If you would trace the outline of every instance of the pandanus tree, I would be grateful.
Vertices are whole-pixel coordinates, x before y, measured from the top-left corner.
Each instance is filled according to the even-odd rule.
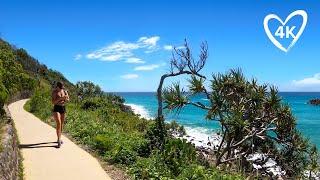
[[[206,44],[202,45],[200,57],[198,61],[194,62],[189,46],[185,42],[185,49],[173,50],[173,57],[171,61],[171,66],[179,71],[162,75],[158,91],[158,100],[159,104],[158,115],[158,119],[162,119],[162,108],[179,111],[187,105],[191,105],[202,109],[207,110],[206,119],[219,122],[221,139],[219,146],[214,149],[215,161],[216,166],[223,164],[229,164],[229,167],[240,162],[242,170],[248,170],[251,166],[247,159],[248,156],[256,153],[263,154],[269,158],[273,158],[285,171],[288,177],[296,177],[302,173],[310,160],[307,156],[310,149],[309,143],[296,128],[296,120],[291,111],[289,106],[283,103],[275,86],[259,85],[255,79],[249,80],[246,79],[240,69],[234,69],[224,74],[214,74],[210,80],[199,72],[204,67],[208,53]],[[183,74],[190,75],[188,88],[185,92],[178,83],[173,83],[172,85],[162,89],[162,84],[165,78],[173,76],[178,76]],[[204,95],[208,100],[208,102],[192,101],[194,95]]]
[[[165,135],[166,133],[163,114],[163,85],[166,79],[169,78],[178,76],[183,75],[191,75],[199,77],[204,79],[207,78],[199,73],[203,68],[206,62],[208,55],[208,47],[206,42],[203,42],[200,46],[200,52],[199,59],[194,59],[191,53],[191,51],[186,39],[183,48],[176,48],[175,46],[172,54],[172,58],[170,61],[170,71],[167,73],[162,75],[157,90],[158,109],[156,121],[156,128],[158,132],[158,136],[159,146],[161,150],[165,140]]]

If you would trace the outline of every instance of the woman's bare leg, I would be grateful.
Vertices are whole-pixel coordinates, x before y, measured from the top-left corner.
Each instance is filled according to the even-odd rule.
[[[60,113],[61,125],[61,132],[63,132],[63,128],[65,119],[65,113],[61,114]]]
[[[63,128],[65,119],[65,113],[61,114],[60,113],[61,127],[61,134],[63,132]],[[63,143],[61,139],[60,138],[61,144]]]
[[[54,112],[54,117],[56,121],[56,132],[58,141],[57,139],[58,143],[59,142],[61,138],[61,118],[60,113],[56,112]]]

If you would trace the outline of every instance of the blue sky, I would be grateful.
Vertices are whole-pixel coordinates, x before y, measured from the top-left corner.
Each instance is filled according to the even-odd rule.
[[[1,37],[19,47],[23,47],[32,55],[50,68],[58,70],[73,82],[90,80],[98,84],[106,91],[155,91],[161,74],[168,70],[171,53],[171,46],[180,46],[187,37],[196,57],[200,42],[206,40],[209,46],[209,58],[203,73],[209,76],[213,73],[224,72],[231,68],[236,68],[240,67],[248,78],[255,77],[262,83],[267,83],[277,85],[281,91],[320,91],[320,31],[320,2],[315,0],[307,1],[250,1],[246,0],[222,1],[199,0],[181,1],[174,0],[134,1],[125,0],[103,1],[94,0],[88,1],[34,1],[1,0],[0,11],[0,29]],[[263,27],[263,19],[269,14],[274,13],[284,20],[292,12],[300,9],[305,10],[308,15],[308,22],[304,31],[300,38],[288,53],[279,50],[268,38]],[[297,25],[296,33],[301,24],[298,17],[287,24]],[[270,25],[273,32],[277,29],[279,22],[273,21]]]

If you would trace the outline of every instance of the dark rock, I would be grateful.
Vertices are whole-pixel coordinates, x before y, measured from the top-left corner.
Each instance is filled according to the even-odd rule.
[[[125,112],[134,114],[134,113],[133,109],[129,106],[128,105],[120,104],[120,109]]]
[[[320,99],[316,98],[317,99],[313,99],[309,100],[309,104],[314,105],[320,105]]]

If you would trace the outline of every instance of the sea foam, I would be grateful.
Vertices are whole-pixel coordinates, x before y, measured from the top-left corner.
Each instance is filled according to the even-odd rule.
[[[208,129],[200,127],[185,127],[186,133],[186,135],[180,138],[185,139],[189,142],[195,145],[195,147],[199,147],[208,149],[212,149],[211,150],[215,148],[220,145],[221,140],[220,136],[213,132]]]
[[[152,117],[150,116],[148,111],[144,106],[135,104],[126,104],[124,105],[130,106],[135,114],[138,114],[142,117],[146,119],[151,119]]]

